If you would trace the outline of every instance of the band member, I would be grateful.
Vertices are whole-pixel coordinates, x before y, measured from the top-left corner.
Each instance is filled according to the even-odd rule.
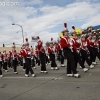
[[[90,28],[89,32],[90,31],[89,35],[87,39],[87,43],[88,49],[90,53],[90,61],[93,63],[91,64],[96,64],[95,60],[96,56],[96,55],[93,49],[92,36],[92,30]]]
[[[21,57],[22,55],[22,59],[23,71],[25,71],[26,67],[25,58],[22,54]],[[25,48],[25,45],[23,44],[21,48],[20,55],[21,53],[21,51],[22,53]]]
[[[46,61],[46,65],[49,64],[50,64],[50,60],[49,57],[50,59],[48,52],[48,47],[46,47],[45,50],[45,55]]]
[[[98,38],[99,50],[99,55],[100,53],[100,35]]]
[[[19,53],[17,53],[17,66],[21,66],[20,65],[21,54]]]
[[[9,51],[8,56],[8,67],[11,68],[11,51]]]
[[[48,52],[50,57],[51,63],[51,69],[54,70],[54,69],[57,70],[59,69],[57,66],[55,59],[56,48],[55,47],[53,42],[53,38],[51,38],[50,47],[49,45]]]
[[[0,53],[0,77],[3,77],[2,72],[2,62],[3,56],[1,52]]]
[[[35,69],[36,69],[35,65],[35,61],[34,56],[35,56],[32,45],[31,48],[31,54],[32,52],[31,61],[31,66]]]
[[[41,41],[39,37],[38,38],[38,46],[39,56],[41,64],[41,73],[47,73],[45,61],[45,50],[43,46],[43,42]]]
[[[100,51],[100,35],[98,38],[99,49]]]
[[[94,64],[93,66],[92,63],[88,57],[88,56],[90,53],[87,47],[88,45],[87,40],[86,42],[86,38],[84,34],[82,34],[81,39],[81,50],[80,50],[82,57],[83,63],[86,61],[90,68],[94,68]]]
[[[3,70],[4,68],[5,72],[8,72],[7,63],[8,59],[7,54],[5,49],[3,52]]]
[[[29,70],[34,78],[36,75],[34,73],[34,72],[31,67],[31,49],[29,47],[28,38],[26,38],[25,48],[22,52],[21,50],[21,54],[25,59],[26,69],[25,73],[25,77],[29,77]]]
[[[61,45],[60,41],[57,45],[58,58],[59,58],[61,65],[61,67],[65,67],[64,63],[64,59],[63,50],[61,46]]]
[[[3,61],[2,63],[3,55],[0,51],[0,68],[2,68],[2,65]]]
[[[39,54],[39,50],[37,49],[36,48],[35,55],[36,65],[37,63],[39,68],[40,67],[40,63]]]
[[[75,26],[72,26],[73,31],[72,34],[73,48],[73,53],[75,58],[75,62],[76,66],[75,64],[77,70],[77,63],[79,63],[82,68],[84,72],[88,71],[88,68],[85,68],[84,64],[80,55],[80,41],[76,36]],[[82,34],[84,32],[83,30]]]
[[[75,65],[75,61],[73,53],[73,49],[72,51],[73,47],[73,44],[71,40],[68,35],[68,31],[69,32],[67,28],[67,23],[64,23],[65,30],[61,33],[63,33],[63,37],[61,39],[61,45],[63,49],[64,55],[67,59],[67,76],[72,77],[73,76],[79,78],[80,75],[77,73]]]
[[[97,40],[96,37],[96,32],[94,32],[94,35],[92,39],[93,47],[93,49],[95,53],[99,60],[100,60],[100,54],[98,50],[99,45]],[[96,56],[95,59],[96,61]]]
[[[13,64],[14,70],[14,74],[18,74],[17,69],[17,53],[15,43],[13,43],[11,54]]]

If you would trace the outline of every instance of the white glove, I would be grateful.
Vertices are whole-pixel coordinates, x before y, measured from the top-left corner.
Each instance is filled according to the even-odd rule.
[[[87,46],[86,42],[84,45],[85,46]]]
[[[71,42],[68,43],[72,46],[74,44]]]
[[[91,40],[91,42],[94,42],[94,40]]]
[[[81,43],[80,42],[79,38],[78,40],[76,40],[77,43]]]
[[[72,49],[74,47],[71,46],[68,48]]]
[[[28,55],[31,55],[31,52],[28,52]]]
[[[48,58],[49,59],[50,59],[49,55]]]
[[[77,50],[78,55],[79,54],[79,50]]]

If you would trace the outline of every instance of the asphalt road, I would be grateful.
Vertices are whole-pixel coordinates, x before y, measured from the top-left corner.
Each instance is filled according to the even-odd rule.
[[[52,70],[50,69],[50,65],[47,65],[48,74],[40,73],[40,69],[38,66],[37,69],[34,69],[35,74],[37,75],[35,78],[30,75],[30,77],[24,77],[24,73],[22,69],[22,67],[18,67],[18,74],[13,74],[13,70],[9,69],[9,72],[3,72],[4,77],[2,78],[0,78],[0,100],[100,100],[100,61],[96,61],[98,62],[95,68],[94,69],[90,69],[89,71],[85,73],[81,68],[80,70],[78,65],[78,69],[80,75],[81,73],[81,78],[67,77],[66,74],[66,67],[59,67],[61,69],[57,70]],[[58,66],[59,66],[59,62],[57,62]],[[88,67],[87,63],[86,66],[87,67]],[[66,60],[65,63],[66,65]]]

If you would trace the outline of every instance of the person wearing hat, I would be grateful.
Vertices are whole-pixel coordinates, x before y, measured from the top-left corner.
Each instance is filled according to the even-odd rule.
[[[67,76],[70,77],[75,76],[73,77],[79,78],[80,76],[81,75],[77,73],[75,65],[75,61],[73,53],[73,44],[71,40],[68,35],[68,31],[69,32],[67,28],[67,23],[64,23],[65,30],[63,32],[63,37],[61,39],[61,45],[63,49],[64,55],[67,59]]]
[[[36,63],[38,66],[39,68],[40,66],[40,62],[39,55],[39,51],[36,47],[34,58],[35,56]]]
[[[55,58],[56,49],[54,45],[53,38],[51,38],[50,45],[48,49],[49,56],[51,61],[51,70],[58,70],[60,68],[58,68],[56,63]]]
[[[23,71],[25,71],[26,68],[25,57],[21,55],[22,60],[21,62],[23,67]],[[21,48],[20,53],[21,54],[21,51],[22,53],[25,48],[25,44],[23,44]]]
[[[0,53],[0,66],[2,69],[2,58],[3,56],[1,52]]]
[[[58,60],[60,61],[61,67],[65,67],[64,62],[64,60],[63,49],[62,49],[60,41],[59,42],[56,47],[57,48],[58,56]]]
[[[93,63],[91,64],[96,64],[95,60],[96,56],[96,54],[93,48],[92,35],[92,30],[88,30],[90,31],[89,35],[87,39],[87,43],[88,49],[90,53],[90,61]]]
[[[92,68],[90,69],[94,68],[94,64],[93,66],[92,63],[88,57],[88,56],[90,53],[87,46],[88,46],[88,44],[86,38],[84,34],[82,34],[81,37],[81,46],[80,44],[81,50],[80,50],[82,57],[83,63],[86,61],[89,66],[89,68]]]
[[[8,56],[8,67],[11,68],[12,68],[11,63],[11,52],[10,50],[7,56]]]
[[[0,77],[3,77],[2,72],[2,64],[3,56],[1,52],[0,53]]]
[[[21,50],[21,54],[25,59],[25,64],[26,66],[25,77],[29,77],[29,70],[32,76],[33,77],[37,76],[34,74],[34,72],[31,67],[31,57],[32,53],[31,55],[31,49],[29,47],[28,38],[26,38],[26,43],[24,44],[25,46],[25,50],[24,48],[22,52]]]
[[[45,61],[46,63],[45,58],[45,50],[43,46],[43,42],[41,41],[39,37],[38,38],[38,43],[37,48],[38,46],[39,55],[41,66],[41,73],[48,73],[46,69],[46,64]]]
[[[35,56],[32,45],[31,48],[31,54],[32,52],[31,61],[31,66],[35,69],[36,69],[35,64],[35,60],[34,56]]]
[[[49,57],[50,59],[48,52],[48,48],[49,47],[45,46],[45,55],[46,61],[46,65],[49,64],[50,64],[50,60]]]
[[[3,52],[3,70],[5,70],[5,72],[8,72],[7,63],[8,59],[7,54],[5,49]]]
[[[98,38],[99,50],[99,55],[100,53],[100,35]]]
[[[17,58],[17,53],[15,43],[13,41],[13,44],[11,54],[13,64],[14,70],[14,74],[18,74],[17,69],[17,63],[18,65]]]
[[[72,26],[73,31],[72,34],[73,48],[73,53],[75,58],[75,62],[76,66],[75,64],[76,68],[77,71],[77,63],[79,63],[85,73],[86,72],[88,71],[88,68],[85,68],[84,64],[80,55],[80,40],[76,37],[75,26]],[[82,32],[83,34],[83,31]]]
[[[96,37],[96,32],[94,32],[94,35],[92,39],[93,45],[93,49],[95,53],[99,60],[100,60],[100,54],[98,50],[99,45],[97,40]],[[96,61],[96,56],[95,59]]]

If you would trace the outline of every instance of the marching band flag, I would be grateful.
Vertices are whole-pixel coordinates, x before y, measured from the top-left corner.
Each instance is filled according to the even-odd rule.
[[[37,36],[32,36],[31,39],[32,42],[37,42],[38,40]]]

